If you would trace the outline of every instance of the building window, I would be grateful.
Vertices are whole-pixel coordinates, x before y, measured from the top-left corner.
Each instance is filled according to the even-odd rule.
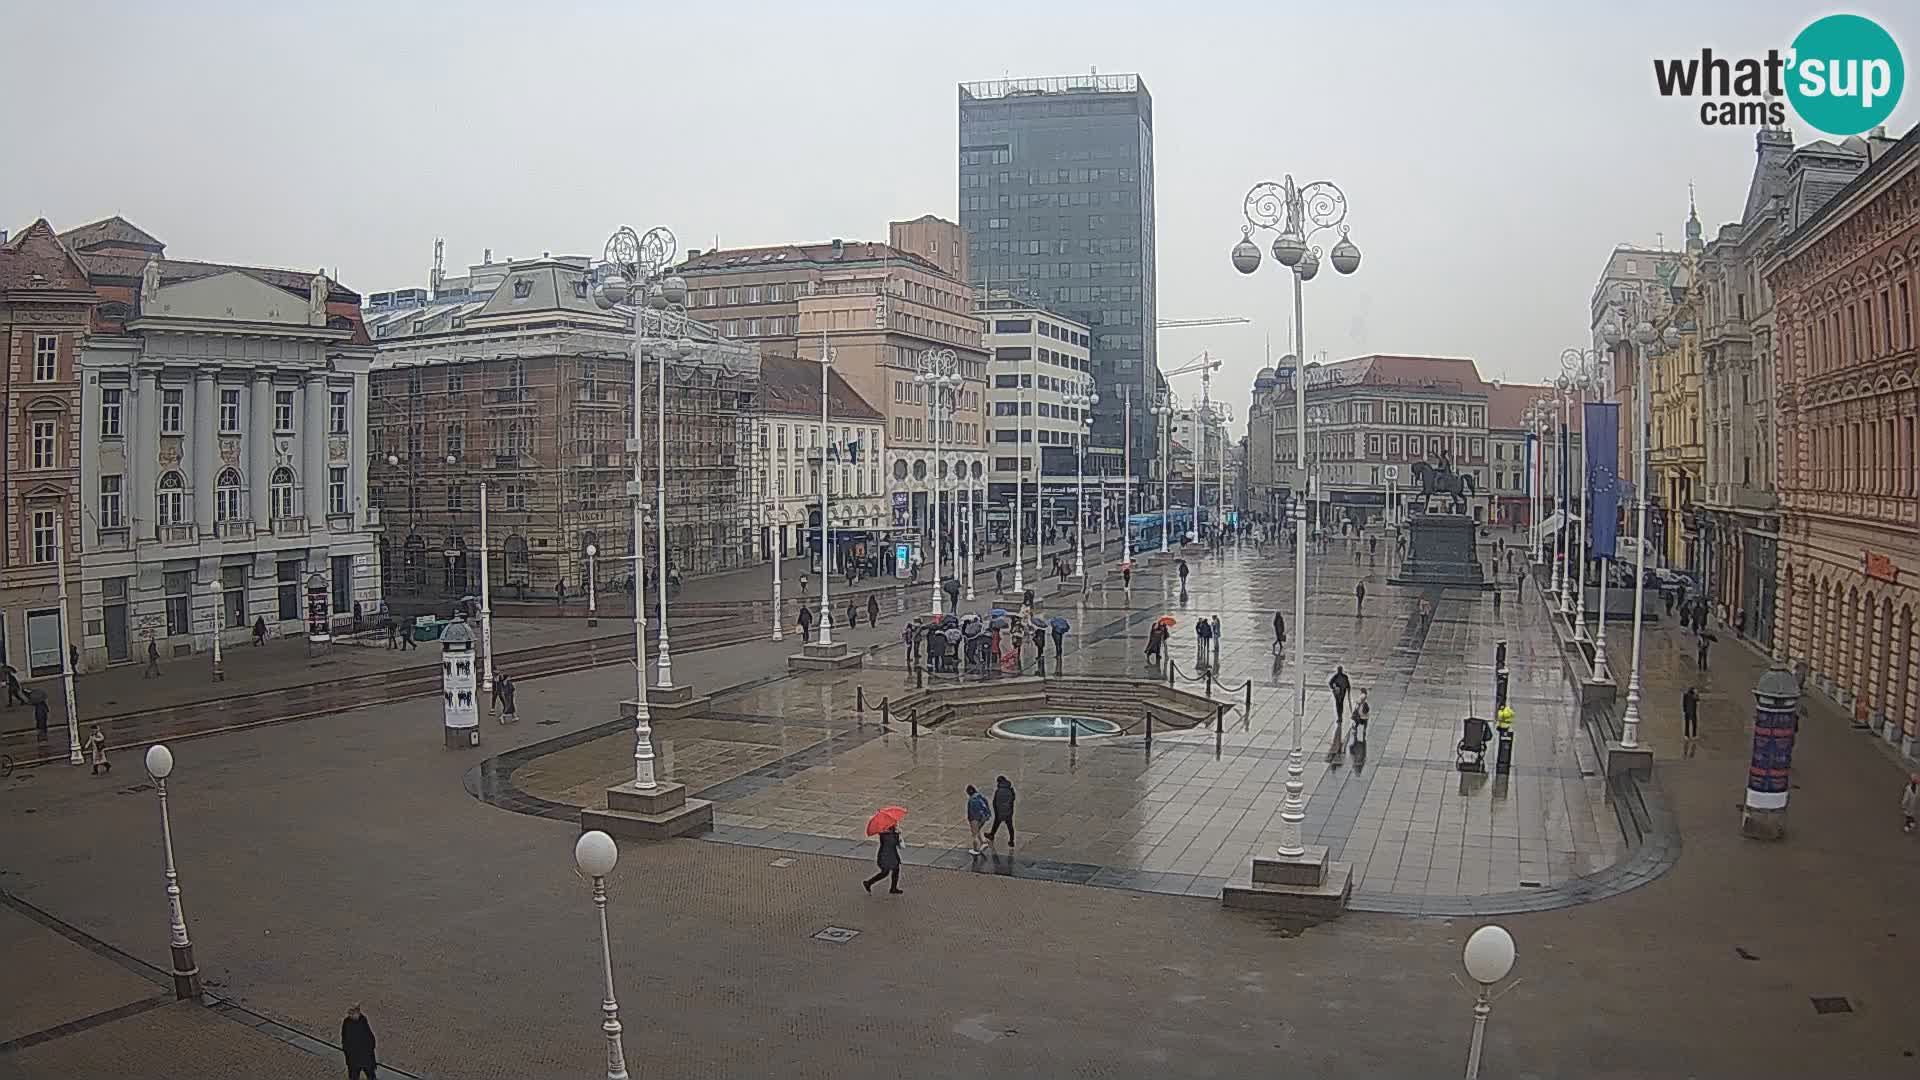
[[[54,382],[57,378],[58,337],[54,335],[37,335],[34,341],[33,378],[34,382]]]
[[[460,421],[448,422],[444,435],[446,453],[450,456],[457,456],[464,451],[464,426]]]
[[[352,594],[353,563],[351,555],[333,556],[331,562],[332,610],[336,612],[348,611],[353,605]]]
[[[349,396],[347,391],[332,391],[330,395],[330,416],[329,429],[332,434],[345,435],[349,433]]]
[[[216,522],[238,521],[244,519],[243,499],[244,495],[240,475],[236,469],[229,467],[219,473],[216,480]]]
[[[457,482],[450,482],[447,489],[447,510],[454,512],[465,512],[465,486]]]
[[[187,570],[165,572],[163,582],[168,636],[181,636],[191,632],[191,606],[192,572]]]
[[[99,478],[99,527],[104,530],[124,528],[122,493],[123,476],[119,475],[104,475]]]
[[[51,419],[43,420],[36,419],[31,422],[30,453],[30,466],[34,469],[51,469],[57,467],[58,462],[57,447],[57,422]]]
[[[41,565],[55,563],[57,555],[57,529],[55,509],[34,509],[31,513],[30,533],[31,559],[34,564]]]
[[[348,499],[348,469],[343,466],[331,466],[328,471],[328,513],[334,516],[343,516],[349,514]]]
[[[508,483],[505,490],[504,505],[507,510],[525,511],[527,507],[527,499],[525,485],[517,483]]]
[[[298,559],[276,562],[277,617],[280,622],[293,622],[302,619],[300,602],[302,571],[302,563]]]
[[[124,391],[116,388],[108,388],[101,391],[101,399],[99,433],[102,438],[119,438],[122,433],[122,414]]]
[[[464,390],[464,373],[457,370],[450,370],[447,375],[447,384],[446,389],[450,392],[460,392]]]
[[[280,433],[290,433],[294,431],[294,392],[289,390],[275,391],[275,432]]]
[[[756,304],[760,302],[761,298],[761,289],[757,286],[747,286],[746,291],[745,302],[751,304]]]
[[[295,500],[295,480],[293,472],[290,468],[283,466],[275,469],[270,477],[270,497],[271,517],[276,520],[289,519],[296,517]]]
[[[235,433],[240,431],[240,391],[236,389],[222,389],[219,395],[219,430],[223,433]]]
[[[184,524],[186,520],[184,483],[182,475],[177,471],[169,471],[161,476],[158,482],[156,496],[156,511],[158,524],[164,527]]]

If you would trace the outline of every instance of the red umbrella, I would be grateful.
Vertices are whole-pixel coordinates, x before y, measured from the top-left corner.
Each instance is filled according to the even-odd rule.
[[[1169,627],[1175,626],[1177,621],[1172,615],[1163,615],[1156,620],[1156,624]]]
[[[866,832],[867,836],[873,836],[896,827],[907,814],[906,809],[896,806],[890,806],[881,809],[872,816],[867,824]]]

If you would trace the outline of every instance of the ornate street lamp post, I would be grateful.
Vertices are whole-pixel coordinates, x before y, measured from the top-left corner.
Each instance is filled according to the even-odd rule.
[[[940,491],[945,485],[944,464],[939,454],[941,417],[950,412],[943,398],[957,391],[962,381],[958,368],[957,354],[951,348],[927,349],[918,358],[915,382],[925,387],[933,443],[932,466],[929,471],[929,533],[934,551],[932,579],[931,613],[937,617],[942,614],[941,599],[942,586],[940,561],[942,542],[939,512]],[[957,547],[953,556],[958,557]]]
[[[771,640],[780,641],[783,637],[782,623],[781,542],[785,520],[783,511],[774,500],[764,502],[762,508],[767,538],[767,547],[772,565],[771,596],[772,603],[771,628]]]
[[[173,964],[172,975],[177,999],[198,999],[201,995],[200,979],[183,912],[173,850],[167,796],[167,780],[173,770],[174,758],[165,744],[153,744],[145,754],[145,766],[156,787],[162,817],[165,875],[170,934],[170,948]]]
[[[1161,474],[1160,511],[1162,522],[1160,530],[1160,551],[1163,555],[1169,552],[1169,534],[1171,530],[1169,499],[1169,470],[1172,417],[1174,408],[1171,391],[1161,390],[1156,392],[1155,402],[1150,406],[1149,412],[1156,417],[1161,429],[1159,441],[1161,450],[1160,470]]]
[[[1640,714],[1645,567],[1647,545],[1648,463],[1648,405],[1649,351],[1661,339],[1670,348],[1679,346],[1680,338],[1677,330],[1668,326],[1664,339],[1658,337],[1651,323],[1643,320],[1631,332],[1637,355],[1634,420],[1637,457],[1635,493],[1636,511],[1636,540],[1631,668],[1622,727],[1621,748],[1628,750],[1637,749]]]
[[[628,1080],[622,1044],[622,1028],[615,992],[606,909],[608,899],[605,880],[617,863],[618,851],[614,841],[606,832],[594,830],[582,833],[576,842],[574,856],[579,871],[591,879],[593,900],[597,910],[601,938],[605,995],[602,1004],[603,1021],[601,1026],[607,1042],[607,1080]]]
[[[1263,182],[1252,187],[1244,201],[1245,225],[1242,239],[1232,250],[1233,265],[1242,274],[1252,274],[1261,262],[1261,249],[1250,240],[1255,228],[1277,232],[1270,250],[1280,267],[1291,270],[1293,296],[1296,489],[1304,492],[1307,473],[1305,419],[1306,385],[1302,285],[1317,274],[1321,251],[1310,243],[1316,233],[1337,228],[1341,237],[1329,254],[1335,270],[1344,276],[1357,270],[1362,254],[1346,234],[1347,199],[1336,185],[1322,180],[1299,189],[1289,174],[1282,183]],[[1282,836],[1277,853],[1284,858],[1299,858],[1306,854],[1303,832],[1305,811],[1302,723],[1306,705],[1306,505],[1304,497],[1295,499],[1293,518],[1302,542],[1295,559],[1294,632],[1296,697],[1282,811]]]
[[[1084,454],[1086,434],[1091,430],[1092,419],[1091,410],[1100,400],[1097,393],[1092,393],[1090,384],[1082,383],[1063,397],[1063,403],[1075,410],[1079,420],[1078,426],[1081,430],[1076,433],[1076,480],[1075,575],[1083,580],[1086,574],[1084,535],[1087,519],[1084,497]]]

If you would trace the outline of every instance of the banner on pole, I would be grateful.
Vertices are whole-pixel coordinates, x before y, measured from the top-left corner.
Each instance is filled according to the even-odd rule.
[[[1584,406],[1583,449],[1592,506],[1589,515],[1588,529],[1594,554],[1607,559],[1615,558],[1617,540],[1617,516],[1621,492],[1621,480],[1618,467],[1618,440],[1619,406],[1614,403],[1588,403]]]

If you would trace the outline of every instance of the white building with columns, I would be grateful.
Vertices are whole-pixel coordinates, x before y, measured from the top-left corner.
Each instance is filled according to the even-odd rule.
[[[335,624],[350,623],[356,606],[370,618],[379,603],[378,521],[366,502],[367,373],[373,350],[360,319],[359,296],[332,283],[326,275],[166,259],[162,243],[116,217],[62,235],[83,263],[101,300],[82,358],[82,422],[88,431],[81,451],[83,635],[77,643],[88,666],[143,660],[150,639],[165,658],[209,648],[217,631],[225,643],[244,642],[257,618],[276,636],[305,632],[308,582],[325,586]]]

